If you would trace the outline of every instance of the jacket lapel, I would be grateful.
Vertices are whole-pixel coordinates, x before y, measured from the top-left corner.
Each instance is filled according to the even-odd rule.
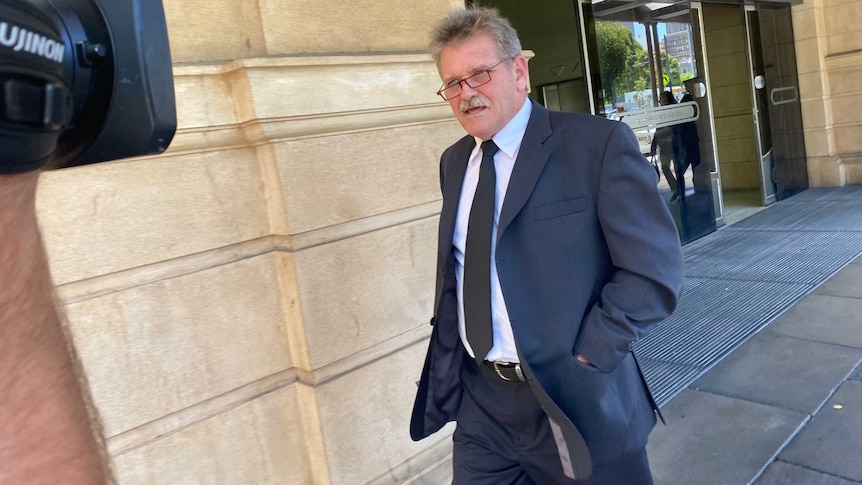
[[[497,240],[498,242],[508,226],[521,210],[532,193],[551,152],[542,144],[551,134],[549,114],[545,108],[532,101],[532,111],[512,174],[502,208],[498,224]]]
[[[438,250],[438,261],[440,269],[444,269],[448,261],[448,256],[452,255],[451,247],[463,181],[471,152],[475,143],[474,138],[468,136],[456,143],[450,156],[443,160],[442,188],[443,202],[440,219]]]

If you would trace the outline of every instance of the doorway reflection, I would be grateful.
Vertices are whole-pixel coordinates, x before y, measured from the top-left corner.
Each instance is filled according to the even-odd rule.
[[[698,18],[693,16],[687,3],[659,2],[625,2],[612,0],[603,2],[581,1],[580,6],[583,17],[588,20],[586,44],[595,47],[587,51],[591,55],[590,70],[596,114],[628,124],[636,135],[643,154],[657,169],[659,190],[675,219],[683,244],[716,230],[716,210],[719,205],[713,191],[717,175],[712,139],[712,126],[705,69],[698,53],[700,45]]]

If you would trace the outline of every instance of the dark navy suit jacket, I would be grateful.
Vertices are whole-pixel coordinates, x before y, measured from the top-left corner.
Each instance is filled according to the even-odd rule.
[[[675,309],[683,278],[682,256],[676,227],[657,189],[655,172],[642,155],[631,129],[623,124],[583,114],[552,112],[535,103],[516,161],[498,223],[496,265],[521,362],[533,390],[554,424],[563,461],[568,462],[579,480],[590,476],[591,466],[609,462],[644,446],[655,421],[655,403],[632,354],[632,345]],[[452,241],[462,182],[474,141],[469,135],[445,150],[441,160],[442,209],[440,217],[434,325],[411,420],[411,437],[418,441],[455,419],[462,393],[459,372],[465,354],[458,332],[455,268]],[[580,353],[595,366],[589,367],[575,359]]]

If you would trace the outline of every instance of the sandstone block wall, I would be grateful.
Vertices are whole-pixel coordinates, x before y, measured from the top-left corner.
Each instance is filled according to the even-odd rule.
[[[862,22],[862,3],[854,0],[806,0],[801,4],[793,7],[793,18],[805,134],[810,184],[814,187],[837,186],[862,183],[862,115]]]

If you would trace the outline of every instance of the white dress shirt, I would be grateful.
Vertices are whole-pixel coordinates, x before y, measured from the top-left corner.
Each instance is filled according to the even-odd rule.
[[[531,113],[532,106],[528,98],[524,105],[503,129],[492,138],[499,150],[495,156],[496,184],[494,218],[491,249],[491,308],[493,331],[493,345],[485,359],[491,361],[519,362],[509,317],[499,282],[495,261],[495,256],[498,221],[514,166]],[[476,145],[471,154],[463,182],[454,231],[453,242],[456,265],[455,269],[457,282],[459,333],[463,344],[471,356],[475,355],[466,337],[463,301],[464,269],[464,258],[469,217],[478,181],[481,161],[481,140],[477,138]]]

